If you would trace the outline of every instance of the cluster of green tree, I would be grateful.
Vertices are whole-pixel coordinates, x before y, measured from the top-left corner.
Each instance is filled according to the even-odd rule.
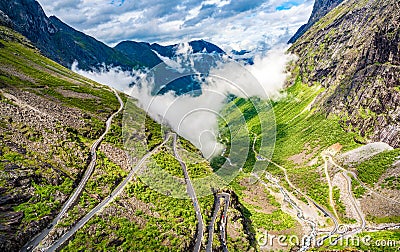
[[[183,148],[189,152],[194,153],[199,153],[199,150],[189,141],[184,138],[179,136],[179,142],[182,147]]]
[[[187,164],[187,168],[189,176],[193,179],[205,177],[210,175],[211,173],[210,164],[206,161],[202,161],[204,162],[192,163]]]
[[[127,176],[127,172],[125,171],[119,166],[114,163],[109,159],[101,151],[97,151],[97,158],[95,170],[91,178],[88,182],[85,188],[88,192],[97,194],[102,198],[104,198],[111,193],[112,190]]]
[[[106,251],[183,251],[187,250],[189,246],[189,240],[183,235],[191,235],[186,233],[182,233],[178,234],[174,233],[178,228],[186,227],[184,224],[176,224],[175,222],[173,227],[169,222],[162,218],[158,218],[151,217],[141,214],[145,222],[145,225],[140,225],[125,217],[111,216],[98,216],[91,219],[83,229],[87,232],[79,230],[73,240],[61,251],[79,251],[83,250]],[[87,235],[89,225],[96,232],[90,236]]]
[[[146,115],[145,124],[145,130],[147,143],[147,147],[149,151],[154,149],[154,148],[162,143],[163,139],[163,134],[161,125],[154,121],[150,116]]]
[[[390,168],[400,155],[400,149],[394,149],[396,150],[382,152],[361,163],[356,167],[359,179],[364,182],[372,186],[377,183],[380,178],[387,169]]]
[[[152,159],[154,159],[154,160],[159,167],[173,176],[183,178],[183,173],[182,168],[180,164],[175,158],[172,154],[168,153],[165,147],[162,147],[161,150],[156,153],[152,155]]]
[[[64,217],[59,224],[60,226],[65,227],[70,227],[73,225],[82,217],[92,209],[111,193],[127,175],[127,172],[122,169],[121,167],[109,160],[103,152],[97,150],[97,159],[95,168],[93,173],[89,179],[86,185],[84,190],[79,198],[79,204],[74,205],[69,211],[69,214]]]
[[[113,123],[112,123],[109,131],[106,135],[104,139],[105,141],[114,145],[122,149],[124,144],[123,142],[122,129],[123,114],[121,112],[114,117]]]
[[[359,181],[355,179],[352,176],[352,192],[353,192],[355,197],[357,198],[361,198],[364,195],[367,190],[367,189],[362,186],[359,182]]]
[[[394,190],[392,189],[400,190],[400,177],[398,176],[390,176],[392,177],[385,178],[382,184],[381,185],[382,188],[388,188]]]

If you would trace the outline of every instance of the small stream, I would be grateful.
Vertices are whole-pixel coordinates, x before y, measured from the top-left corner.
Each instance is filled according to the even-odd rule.
[[[310,220],[305,218],[303,212],[299,206],[291,199],[287,191],[280,185],[278,180],[271,175],[267,173],[266,173],[265,177],[270,181],[274,183],[279,189],[281,193],[284,197],[284,200],[290,204],[297,212],[297,217],[301,220],[310,225],[311,229],[311,230],[310,234],[302,238],[303,243],[301,248],[300,251],[306,251],[311,247],[312,243],[312,241],[316,239],[317,234],[316,227],[317,227],[316,223]],[[268,185],[260,179],[256,174],[253,174],[256,178],[260,180],[260,182],[266,186]]]

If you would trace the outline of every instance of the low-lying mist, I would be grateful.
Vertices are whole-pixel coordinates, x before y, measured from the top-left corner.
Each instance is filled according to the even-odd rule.
[[[118,68],[103,67],[101,70],[86,71],[79,69],[78,63],[73,63],[72,70],[86,77],[103,84],[108,85],[126,93],[138,100],[138,105],[146,111],[157,122],[167,124],[180,135],[190,141],[203,152],[204,157],[209,158],[223,151],[224,146],[218,143],[218,121],[221,110],[226,103],[228,95],[232,94],[238,97],[246,98],[256,96],[265,99],[279,99],[286,79],[289,73],[286,72],[286,66],[289,61],[294,60],[294,56],[286,53],[286,45],[277,47],[267,52],[262,56],[255,56],[253,65],[238,62],[228,59],[228,56],[222,56],[222,59],[212,63],[206,73],[195,65],[201,65],[204,60],[200,54],[194,55],[187,42],[179,46],[176,58],[165,60],[164,66],[151,70],[126,72]],[[171,69],[172,67],[178,74],[172,78],[187,75],[193,75],[201,84],[201,89],[194,96],[192,92],[177,96],[173,90],[159,95],[154,93],[154,88],[162,88],[155,80],[160,69]]]

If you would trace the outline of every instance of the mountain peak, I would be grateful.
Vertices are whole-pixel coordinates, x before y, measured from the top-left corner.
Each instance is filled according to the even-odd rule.
[[[221,48],[210,42],[209,42],[202,39],[198,40],[194,40],[187,43],[192,47],[193,53],[199,53],[203,52],[208,53],[212,53],[225,54],[225,53]],[[175,44],[171,45],[163,46],[157,43],[154,43],[150,45],[152,49],[158,53],[162,56],[170,58],[174,57],[176,53],[176,50],[179,44]]]
[[[144,42],[128,41],[123,41],[113,48],[116,50],[127,56],[129,58],[139,62],[145,66],[150,68],[153,67],[162,62],[160,58],[154,53],[149,43]]]
[[[300,37],[317,22],[329,12],[345,0],[315,0],[315,2],[313,8],[312,13],[307,23],[307,24],[302,25],[295,34],[288,42],[290,44],[294,43]]]
[[[217,53],[224,54],[225,52],[220,48],[214,44],[213,44],[202,39],[200,40],[194,40],[189,42],[189,44],[192,48],[194,53],[202,52],[213,53]]]
[[[42,8],[38,2],[34,0],[13,0],[11,1],[0,1],[0,10],[12,20],[14,29],[15,29],[34,43],[40,45],[39,48],[43,45],[49,40],[48,36],[56,32],[57,28],[52,24],[45,14]]]

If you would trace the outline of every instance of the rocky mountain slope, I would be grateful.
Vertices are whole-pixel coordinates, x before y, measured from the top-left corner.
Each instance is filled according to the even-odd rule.
[[[0,190],[0,251],[19,251],[23,245],[49,225],[78,184],[87,168],[90,157],[90,147],[104,131],[107,118],[119,108],[119,102],[109,87],[96,83],[76,74],[46,58],[25,38],[6,27],[0,25]],[[83,248],[89,246],[96,251],[102,248],[127,248],[139,251],[162,249],[187,251],[194,236],[196,225],[191,200],[172,199],[153,190],[136,178],[135,183],[129,185],[116,201],[116,203],[105,208],[100,218],[85,227],[101,233],[102,243],[98,244],[98,236],[83,230],[72,244],[70,250],[76,251],[76,244],[84,243]],[[163,140],[159,133],[160,126],[153,122],[150,126],[138,123],[147,117],[144,111],[131,104],[132,113],[135,113],[131,139],[137,148],[131,151],[132,161],[127,157],[123,147],[122,128],[122,113],[114,118],[110,130],[97,150],[96,166],[79,198],[43,242],[49,246],[90,210],[108,196],[128,174],[132,167],[146,152],[146,135],[156,143]],[[205,209],[212,208],[212,197],[201,201]],[[157,162],[165,163],[165,152],[156,153]],[[205,165],[195,171],[209,168]],[[147,163],[155,162],[152,156]],[[120,93],[125,103],[127,97]],[[203,162],[202,156],[197,158]],[[106,222],[108,228],[103,228]],[[180,143],[178,149],[182,149]]]
[[[105,128],[104,122],[109,115],[118,108],[118,103],[109,88],[93,82],[71,72],[41,55],[27,39],[5,27],[0,26],[0,122],[0,251],[16,251],[26,242],[49,223],[73,189],[86,168],[89,157],[89,143],[98,137]]]
[[[172,57],[175,51],[176,45],[167,46],[163,46],[156,44],[151,45],[147,43],[130,41],[125,41],[112,48],[97,40],[90,36],[76,30],[64,23],[55,16],[47,17],[39,3],[35,0],[14,0],[10,1],[0,1],[1,20],[0,23],[11,25],[10,20],[14,29],[29,39],[44,55],[66,67],[70,68],[76,59],[79,63],[79,67],[86,70],[99,67],[105,64],[108,66],[119,66],[125,70],[129,70],[140,67],[152,67],[161,62],[161,61],[152,50],[156,51],[162,55],[168,57]],[[194,52],[223,52],[220,48],[206,41],[200,40],[190,42]]]
[[[3,26],[10,27],[10,29],[13,25],[11,20],[4,12],[0,10],[0,25]]]
[[[118,108],[118,101],[109,88],[86,79],[42,56],[26,38],[5,27],[0,27],[0,109],[1,113],[0,136],[0,251],[17,251],[33,237],[47,227],[79,182],[88,164],[90,146],[103,131],[105,119]],[[108,205],[79,230],[63,250],[72,251],[90,249],[98,251],[102,249],[132,251],[188,251],[192,249],[196,231],[196,220],[192,202],[188,199],[175,199],[153,190],[137,176],[127,186],[115,201]],[[97,151],[97,164],[78,200],[42,242],[41,249],[51,245],[80,219],[110,194],[127,175],[133,166],[147,151],[147,144],[158,144],[164,140],[158,131],[162,128],[154,122],[139,124],[147,118],[144,111],[132,105],[132,125],[128,137],[135,147],[130,149],[131,159],[126,157],[122,136],[122,115],[115,117],[111,129]],[[256,228],[264,227],[267,222],[275,230],[285,230],[291,233],[300,231],[297,222],[278,208],[279,204],[266,193],[260,193],[264,206],[268,206],[269,211],[259,211],[259,201],[249,201],[244,204],[244,195],[264,192],[260,183],[248,190],[235,183],[230,192],[234,200],[229,209],[228,248],[233,251],[254,250],[257,246],[254,239]],[[188,173],[192,178],[212,173],[210,164],[192,144],[180,138],[176,148],[187,165]],[[183,176],[181,167],[172,155],[172,145],[168,144],[146,160],[145,167],[149,169],[157,164],[178,176]],[[209,224],[213,209],[213,195],[198,198],[205,224]],[[217,220],[213,247],[218,250],[221,245],[218,238],[221,215]],[[237,183],[245,183],[248,178],[239,178]],[[236,187],[241,189],[239,198],[235,195]],[[204,238],[203,247],[208,242]],[[254,214],[249,216],[248,209]]]
[[[319,21],[309,30],[288,50],[299,56],[299,60],[293,65],[294,77],[309,85],[321,86],[325,89],[314,101],[313,107],[326,113],[339,116],[342,122],[342,126],[348,131],[358,132],[367,141],[383,141],[394,147],[400,147],[400,23],[398,18],[400,14],[400,3],[396,0],[365,0],[361,1],[349,0],[334,9]]]
[[[124,68],[131,68],[140,65],[140,63],[127,57],[114,49],[109,47],[103,43],[87,35],[77,31],[64,23],[55,17],[48,18],[45,14],[42,8],[36,0],[14,0],[10,1],[0,1],[0,9],[12,20],[14,29],[26,37],[46,56],[69,68],[75,60],[79,61],[80,68],[84,69],[88,69],[102,64],[120,66]]]
[[[288,42],[290,44],[294,43],[299,38],[318,21],[323,17],[330,11],[344,1],[342,0],[315,0],[312,13],[307,23],[307,24],[302,25],[295,34]]]
[[[156,53],[154,53],[149,43],[142,42],[128,41],[122,41],[124,42],[120,42],[117,46],[113,47],[118,51],[130,58],[136,59],[138,60],[144,65],[151,68],[162,62],[162,60],[158,57]]]

